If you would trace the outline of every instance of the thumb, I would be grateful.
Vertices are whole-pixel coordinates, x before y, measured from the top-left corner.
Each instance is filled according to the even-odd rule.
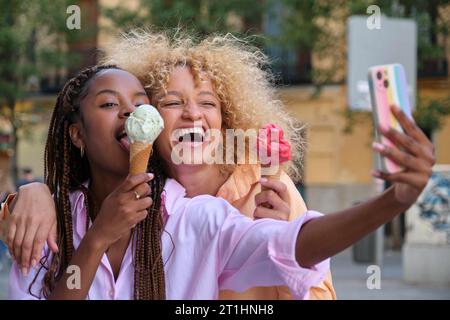
[[[59,251],[58,246],[56,241],[57,233],[56,222],[55,222],[52,227],[49,234],[47,241],[48,245],[51,250],[51,251],[55,253]]]

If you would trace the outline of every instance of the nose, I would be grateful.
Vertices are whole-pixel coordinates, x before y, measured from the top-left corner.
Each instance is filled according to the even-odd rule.
[[[194,121],[199,120],[201,119],[203,115],[200,108],[196,103],[190,102],[189,103],[188,102],[183,110],[183,115],[182,113],[183,118]]]
[[[126,104],[128,105],[124,105],[120,112],[120,117],[123,118],[128,118],[133,111],[134,111],[136,107],[132,104]]]

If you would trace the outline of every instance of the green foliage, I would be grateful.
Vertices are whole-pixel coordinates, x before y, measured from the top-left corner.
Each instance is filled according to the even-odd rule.
[[[67,48],[70,44],[80,40],[91,30],[69,30],[66,25],[67,13],[67,7],[75,2],[67,0],[12,1],[6,0],[0,0],[0,116],[4,123],[8,122],[11,126],[10,139],[1,146],[5,150],[10,151],[14,154],[13,163],[13,176],[17,179],[17,144],[20,137],[32,136],[29,126],[38,121],[38,117],[30,115],[36,108],[27,113],[22,110],[16,110],[16,105],[29,96],[32,86],[36,89],[41,78],[53,73],[58,73],[62,70],[72,67],[77,61],[77,53],[68,52]]]
[[[430,134],[435,131],[439,130],[442,126],[444,118],[450,114],[450,96],[442,99],[431,99],[419,98],[416,109],[414,113],[414,117],[419,127],[426,132]]]
[[[64,50],[68,31],[65,25],[67,1],[52,1],[48,0],[34,1],[14,1],[0,0],[0,43],[0,101],[13,108],[15,101],[24,97],[28,80],[32,75],[36,76],[47,73],[50,68],[53,70],[66,66],[68,61],[67,54]],[[48,42],[44,45],[39,42],[44,39]]]
[[[238,0],[173,0],[169,1],[165,0],[139,0],[136,11],[121,5],[111,8],[103,8],[103,14],[113,22],[114,26],[124,30],[138,27],[153,27],[167,29],[180,28],[197,34],[204,35],[218,32],[223,33],[229,32],[236,33],[245,33],[249,31],[253,33],[260,33],[259,27],[262,15],[266,7],[266,1]]]
[[[313,96],[319,96],[322,85],[332,82],[336,71],[344,69],[346,58],[342,48],[336,49],[336,44],[345,40],[345,30],[336,33],[335,25],[342,25],[351,14],[367,15],[367,8],[371,5],[378,5],[381,9],[382,14],[392,17],[405,17],[415,19],[419,27],[418,48],[420,65],[431,59],[444,57],[444,48],[437,43],[435,35],[439,32],[445,36],[449,34],[450,25],[448,19],[438,19],[437,7],[450,3],[450,0],[397,0],[351,0],[320,1],[314,0],[261,0],[257,1],[243,0],[139,0],[135,10],[131,10],[122,5],[112,8],[103,8],[103,12],[118,29],[126,30],[130,28],[151,26],[167,30],[180,27],[184,30],[200,35],[229,32],[241,35],[249,33],[258,35],[262,32],[261,25],[265,18],[282,15],[276,18],[279,31],[272,35],[264,34],[264,40],[257,38],[255,45],[274,44],[280,45],[283,49],[301,53],[313,53],[319,59],[334,57],[326,65],[314,66],[309,75],[316,88]]]
[[[279,37],[279,41],[287,47],[308,51],[316,49],[322,37],[326,36],[327,32],[320,23],[319,19],[323,18],[328,19],[332,19],[337,9],[345,5],[346,1],[341,0],[335,1],[294,0],[282,0],[283,7],[282,26],[283,31]]]
[[[371,5],[378,5],[385,16],[394,17],[413,18],[418,24],[418,62],[420,67],[430,59],[445,59],[445,48],[438,43],[437,38],[438,33],[448,38],[450,27],[450,19],[439,16],[438,8],[450,3],[450,0],[400,0],[396,1],[388,0],[317,1],[311,0],[281,0],[284,5],[281,36],[276,39],[287,48],[314,53],[319,59],[328,56],[333,56],[333,63],[329,66],[313,69],[311,77],[319,92],[322,85],[326,83],[331,82],[336,70],[342,68],[345,57],[336,56],[337,52],[333,52],[335,43],[341,40],[346,35],[333,33],[329,27],[334,21],[342,23],[351,15],[367,15],[366,9]]]
[[[358,111],[352,110],[349,108],[347,108],[343,111],[339,112],[340,114],[344,119],[345,120],[344,125],[342,132],[345,134],[353,134],[353,130],[355,126],[359,123],[366,123],[367,119],[372,118],[372,114],[370,112],[364,111]]]

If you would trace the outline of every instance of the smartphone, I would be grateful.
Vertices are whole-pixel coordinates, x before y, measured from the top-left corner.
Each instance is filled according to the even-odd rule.
[[[379,132],[378,127],[381,125],[385,127],[390,127],[402,132],[404,132],[400,124],[390,110],[390,105],[397,105],[408,117],[412,118],[411,106],[408,91],[408,87],[406,79],[404,67],[400,64],[389,64],[370,67],[368,76],[371,100],[373,117],[375,128],[375,137],[376,141],[387,146],[393,146],[392,142],[385,137]],[[389,173],[396,173],[404,169],[389,159],[382,156],[376,152],[376,169],[382,172]]]

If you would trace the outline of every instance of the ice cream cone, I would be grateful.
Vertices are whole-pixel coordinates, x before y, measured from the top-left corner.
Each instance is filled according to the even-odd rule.
[[[270,174],[261,174],[261,178],[265,178],[269,180],[280,180],[281,173],[282,171],[282,167],[280,166],[278,166],[278,170],[274,173],[269,175]],[[263,172],[266,171],[270,172],[274,170],[270,170],[269,167],[263,166],[261,166],[261,168]],[[264,191],[269,190],[271,189],[263,186],[261,186],[261,191]]]
[[[268,123],[260,131],[257,141],[257,148],[261,163],[261,177],[271,180],[280,180],[280,176],[282,171],[282,164],[290,160],[291,160],[291,148],[289,143],[290,142],[283,138],[284,133],[282,128],[274,124]],[[261,186],[262,191],[271,190],[268,187]]]
[[[152,153],[152,149],[153,145],[144,142],[136,141],[130,145],[130,174],[134,175],[146,172],[149,159]]]
[[[138,107],[130,114],[125,123],[125,131],[128,137],[130,144],[130,174],[133,175],[146,172],[149,159],[152,153],[153,143],[164,128],[164,122],[156,108],[150,105],[144,104]]]

